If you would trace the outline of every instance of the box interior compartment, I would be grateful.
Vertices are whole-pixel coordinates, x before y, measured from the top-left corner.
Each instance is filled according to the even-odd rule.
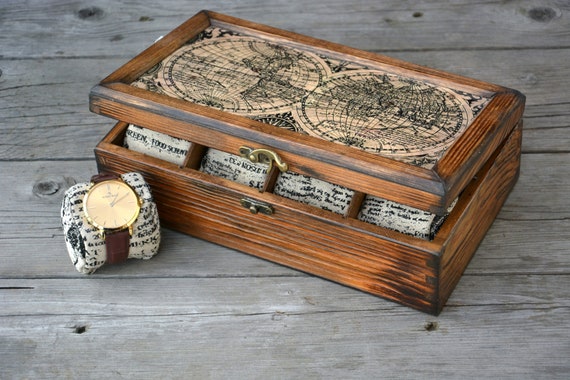
[[[115,144],[123,146],[134,151],[148,155],[182,167],[196,170],[214,176],[219,177],[265,192],[271,193],[350,218],[356,219],[423,239],[431,240],[455,204],[455,201],[444,215],[438,215],[372,195],[331,183],[317,178],[286,170],[282,171],[275,167],[268,171],[268,165],[263,163],[254,163],[246,157],[203,146],[132,124],[127,126],[124,141],[115,141]]]

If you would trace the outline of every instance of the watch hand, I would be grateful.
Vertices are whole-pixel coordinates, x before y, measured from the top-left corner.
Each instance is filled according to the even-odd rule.
[[[126,194],[121,197],[121,198],[113,200],[110,204],[111,207],[114,207],[115,204],[119,202],[123,199],[129,195],[129,193]]]

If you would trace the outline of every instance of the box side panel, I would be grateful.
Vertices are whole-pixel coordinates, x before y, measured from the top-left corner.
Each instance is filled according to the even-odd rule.
[[[441,309],[452,292],[480,243],[489,229],[518,178],[519,173],[522,135],[522,120],[517,126],[497,153],[489,162],[487,171],[479,174],[477,187],[466,189],[466,192],[473,192],[464,198],[470,200],[459,211],[459,215],[451,214],[444,230],[440,231],[439,239],[447,235],[447,240],[444,244],[440,265],[439,308]]]
[[[445,182],[448,196],[454,199],[466,186],[473,177],[490,159],[504,142],[521,119],[524,110],[525,96],[515,91],[510,91],[496,95],[479,116],[436,165],[436,171],[441,179]]]
[[[139,171],[143,174],[152,187],[163,225],[206,240],[238,250],[355,288],[398,302],[429,313],[435,313],[437,302],[436,285],[437,255],[409,244],[404,244],[353,226],[319,212],[310,213],[289,200],[238,185],[191,170],[161,165],[159,161],[144,158],[140,155],[110,144],[101,143],[96,150],[99,169],[116,172]],[[253,214],[239,203],[243,197],[260,199],[271,204],[274,211],[273,215]]]

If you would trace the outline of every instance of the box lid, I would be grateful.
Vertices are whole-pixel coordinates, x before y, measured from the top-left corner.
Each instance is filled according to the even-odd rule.
[[[293,171],[323,179],[365,193],[377,196],[442,215],[475,174],[500,146],[522,116],[525,97],[516,91],[499,86],[419,66],[390,58],[203,10],[110,75],[90,91],[90,106],[92,111],[210,147],[236,153],[245,143],[277,152]]]

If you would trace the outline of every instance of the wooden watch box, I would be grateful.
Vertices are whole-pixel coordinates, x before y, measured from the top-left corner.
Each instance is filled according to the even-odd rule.
[[[99,170],[120,173],[138,170],[151,185],[164,226],[399,302],[431,314],[438,315],[516,181],[519,173],[524,97],[517,91],[203,10],[96,85],[90,92],[90,110],[119,121],[95,149]]]

